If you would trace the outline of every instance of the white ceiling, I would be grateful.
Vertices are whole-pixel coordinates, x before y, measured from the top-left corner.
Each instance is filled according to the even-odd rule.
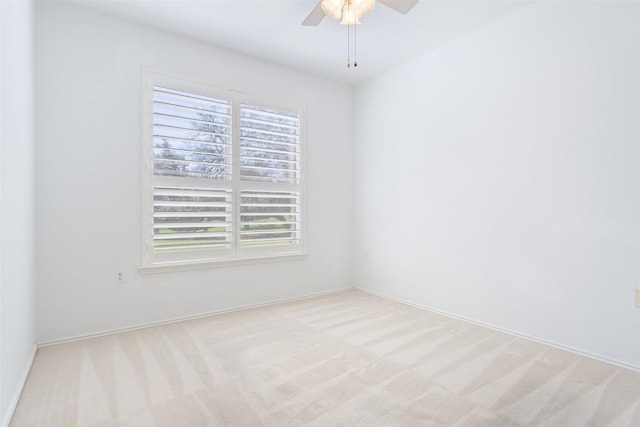
[[[437,48],[496,20],[524,6],[530,2],[513,0],[494,1],[478,0],[422,0],[406,15],[402,15],[378,3],[371,14],[364,18],[357,30],[358,68],[347,68],[346,44],[347,40],[346,28],[327,16],[318,27],[303,27],[301,22],[316,4],[317,0],[126,0],[75,0],[79,5],[154,27],[169,31],[291,67],[318,74],[347,83],[356,84],[421,54]]]

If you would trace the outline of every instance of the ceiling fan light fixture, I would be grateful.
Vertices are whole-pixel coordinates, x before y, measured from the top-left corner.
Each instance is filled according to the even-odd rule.
[[[369,14],[373,9],[375,5],[375,0],[351,0],[350,10],[354,10],[357,19],[361,18]]]
[[[345,25],[348,24],[352,25],[360,23],[359,19],[368,14],[373,10],[375,4],[375,0],[321,0],[321,7],[325,14],[330,17],[338,20],[342,19],[341,24]]]
[[[347,10],[346,7],[342,15],[342,19],[340,23],[342,25],[356,25],[361,24],[359,17],[355,11],[351,9]]]
[[[322,0],[321,5],[322,9],[325,13],[328,16],[335,19],[340,19],[342,16],[342,11],[345,4],[345,0]]]

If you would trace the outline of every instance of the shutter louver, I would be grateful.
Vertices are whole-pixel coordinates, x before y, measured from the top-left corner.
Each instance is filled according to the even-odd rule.
[[[240,231],[240,243],[242,247],[277,245],[288,245],[300,243],[301,236],[300,217],[300,197],[299,193],[269,191],[242,191],[240,209],[241,224]]]
[[[240,177],[244,180],[253,180],[288,183],[300,183],[300,122],[299,115],[290,113],[280,112],[271,109],[244,104],[242,104],[240,111]]]
[[[221,249],[229,249],[232,244],[232,191],[177,187],[155,187],[153,189],[153,211],[154,221],[153,244],[154,252],[166,252]]]
[[[232,118],[230,102],[161,87],[154,86],[153,91],[153,154],[155,175],[188,177],[212,179],[231,179],[231,156],[232,152],[231,129]]]

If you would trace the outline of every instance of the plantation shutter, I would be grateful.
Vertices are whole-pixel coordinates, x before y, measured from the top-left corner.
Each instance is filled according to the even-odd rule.
[[[240,178],[241,182],[240,203],[240,244],[242,248],[278,246],[284,248],[301,244],[301,199],[300,186],[301,182],[300,117],[298,113],[287,112],[248,104],[240,104]]]
[[[232,107],[229,101],[194,94],[158,86],[153,86],[153,250],[155,254],[174,253],[186,253],[186,258],[191,258],[199,252],[225,249],[231,251],[233,244],[233,195],[231,186],[232,172]]]
[[[143,175],[143,267],[169,267],[181,265],[299,255],[303,253],[303,192],[301,132],[302,109],[298,106],[211,87],[195,82],[148,71],[145,75],[145,90],[144,167],[147,173]]]

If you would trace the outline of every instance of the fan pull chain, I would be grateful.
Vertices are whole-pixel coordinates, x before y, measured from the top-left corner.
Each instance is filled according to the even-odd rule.
[[[346,9],[347,41],[347,67],[350,68],[351,66],[351,27],[352,23],[354,27],[354,38],[353,42],[354,48],[354,59],[353,66],[356,67],[358,66],[357,59],[357,22],[353,22],[358,20],[351,13],[351,8],[352,4],[351,0],[346,0],[344,7]]]
[[[351,65],[350,58],[350,22],[348,18],[347,19],[347,66],[349,69]],[[347,17],[349,17],[350,1],[347,1],[346,8],[347,6]]]
[[[347,67],[349,68],[351,64],[350,61],[350,39],[349,24],[347,24]]]
[[[347,67],[350,68],[351,66],[351,26],[353,23],[354,29],[354,37],[353,41],[354,51],[354,59],[353,66],[358,68],[357,55],[357,24],[358,18],[351,14],[352,0],[345,0],[342,12],[343,14],[343,24],[346,20],[347,32]]]
[[[354,24],[354,67],[356,67],[358,66],[357,59],[357,24],[358,23]]]

